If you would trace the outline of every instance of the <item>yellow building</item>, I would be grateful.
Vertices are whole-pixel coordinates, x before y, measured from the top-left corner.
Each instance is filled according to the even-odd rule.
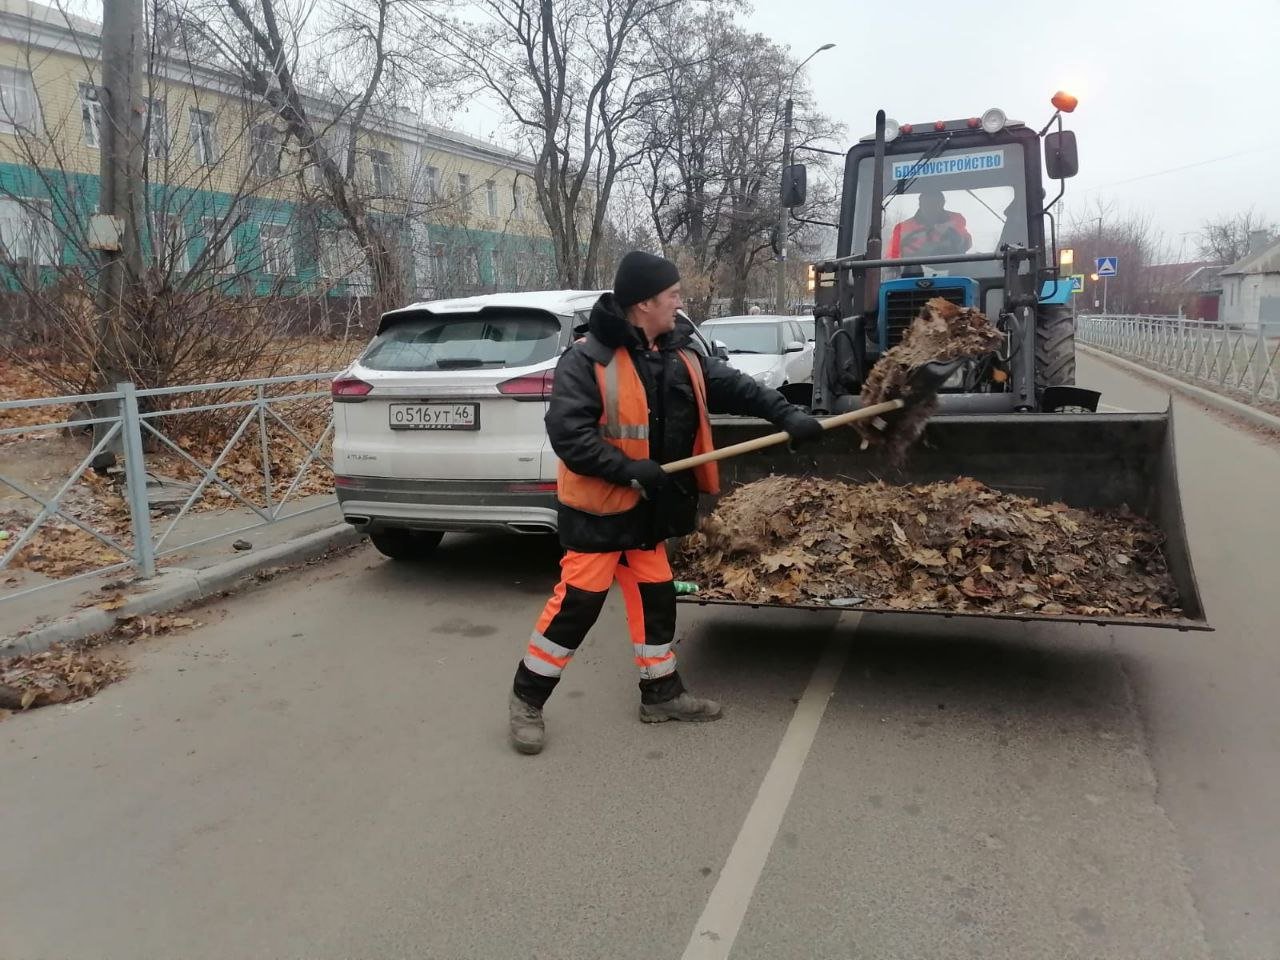
[[[326,199],[318,167],[304,147],[285,138],[269,106],[246,95],[234,76],[206,68],[172,52],[152,58],[146,69],[146,246],[152,263],[177,271],[200,269],[253,277],[255,283],[349,294],[368,292],[363,256]],[[402,240],[413,293],[420,297],[539,287],[550,281],[551,246],[534,197],[531,162],[515,153],[397,112],[363,122],[352,151],[350,125],[325,98],[308,97],[305,106],[326,152],[338,163],[347,188]],[[58,270],[94,262],[83,229],[97,204],[102,112],[97,90],[100,25],[27,0],[0,0],[0,257],[11,267],[20,263],[56,277]]]

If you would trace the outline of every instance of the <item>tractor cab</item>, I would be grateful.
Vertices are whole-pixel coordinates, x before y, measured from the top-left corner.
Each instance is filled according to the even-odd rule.
[[[1078,166],[1074,133],[1062,130],[1062,113],[1074,109],[1075,99],[1062,92],[1054,96],[1055,115],[1040,133],[994,108],[979,116],[920,124],[898,123],[878,114],[876,133],[855,144],[846,154],[835,258],[812,267],[819,357],[815,358],[814,408],[837,413],[854,406],[864,378],[881,354],[895,345],[925,302],[936,296],[981,309],[1006,335],[1006,347],[995,356],[961,368],[943,390],[943,407],[958,412],[995,412],[1092,407],[1087,393],[1074,388],[1074,333],[1069,307],[1070,281],[1058,275],[1053,209]],[[794,206],[803,176],[795,166],[788,168],[783,201]],[[1046,177],[1061,186],[1051,198],[1044,186]]]

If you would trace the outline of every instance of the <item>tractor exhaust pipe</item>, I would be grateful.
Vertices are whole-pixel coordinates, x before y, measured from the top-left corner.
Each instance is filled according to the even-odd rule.
[[[886,112],[882,108],[876,113],[871,206],[865,260],[877,260],[882,258],[882,245],[884,190],[884,170],[886,150],[885,130],[886,126]],[[880,269],[867,270],[863,286],[864,297],[861,311],[865,314],[872,314],[877,308],[879,291]]]

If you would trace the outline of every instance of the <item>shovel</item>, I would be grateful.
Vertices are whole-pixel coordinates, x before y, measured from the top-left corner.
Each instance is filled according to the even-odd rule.
[[[967,361],[963,359],[955,361],[927,363],[911,371],[909,397],[895,399],[820,420],[822,428],[827,430],[865,420],[873,420],[925,401],[934,396],[945,381]],[[785,430],[661,465],[666,474],[679,472],[710,462],[727,459],[790,441],[790,436]],[[879,427],[885,431],[892,428],[891,423],[885,423]]]

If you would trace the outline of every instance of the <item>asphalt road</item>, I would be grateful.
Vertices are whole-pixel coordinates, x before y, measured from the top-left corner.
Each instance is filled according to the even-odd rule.
[[[1280,953],[1280,754],[1276,491],[1280,489],[1280,451],[1180,403],[1177,428],[1190,539],[1214,635],[1015,624],[921,628],[917,621],[808,613],[683,610],[681,668],[694,689],[725,700],[727,717],[715,725],[649,727],[636,722],[634,677],[619,606],[613,601],[549,707],[550,747],[538,758],[517,757],[505,743],[505,697],[517,657],[555,572],[556,551],[538,539],[449,538],[433,566],[407,570],[364,550],[228,600],[200,614],[207,626],[134,649],[135,675],[89,702],[10,718],[0,725],[0,959],[208,958],[611,958],[930,958],[1277,958]],[[1080,380],[1101,385],[1110,403],[1137,410],[1163,406],[1163,395],[1096,362],[1084,362]]]

